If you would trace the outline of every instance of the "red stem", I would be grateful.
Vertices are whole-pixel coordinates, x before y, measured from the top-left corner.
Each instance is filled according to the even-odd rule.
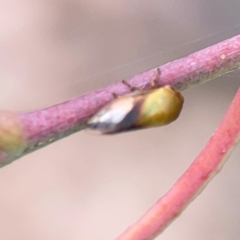
[[[112,99],[112,92],[120,95],[128,93],[130,89],[121,83],[115,83],[106,88],[95,91],[63,103],[41,110],[28,113],[24,113],[20,116],[27,139],[33,143],[37,143],[41,141],[46,142],[46,138],[53,137],[57,139],[82,129],[87,119],[95,113]],[[180,59],[161,66],[161,77],[159,85],[172,85],[181,90],[217,77],[240,67],[240,35],[202,50]],[[156,73],[156,69],[152,69],[152,70],[136,76],[128,80],[131,85],[141,88],[150,89],[152,80]]]
[[[239,89],[227,113],[218,128],[210,139],[206,146],[199,155],[190,167],[168,192],[137,222],[126,230],[117,240],[151,240],[166,228],[186,207],[203,189],[211,179],[213,177],[219,172],[223,164],[233,149],[240,137],[240,89]]]
[[[28,153],[32,152],[66,136],[85,128],[86,121],[103,106],[107,104],[112,98],[112,92],[120,95],[128,93],[130,89],[121,83],[116,83],[105,88],[92,92],[71,100],[43,109],[25,113],[19,114],[4,112],[0,112],[0,166],[4,166],[9,163]],[[212,79],[237,69],[240,67],[240,35],[202,50],[180,59],[166,64],[160,67],[161,71],[161,78],[159,82],[159,86],[169,84],[180,90],[183,90],[190,87]],[[156,73],[156,69],[151,70],[136,76],[128,80],[131,85],[142,88],[149,89],[153,78]]]

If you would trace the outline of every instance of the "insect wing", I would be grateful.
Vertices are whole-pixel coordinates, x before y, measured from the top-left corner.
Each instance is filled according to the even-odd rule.
[[[122,128],[127,127],[133,123],[131,122],[127,122],[123,120],[131,113],[131,112],[134,107],[135,103],[134,105],[135,100],[133,97],[129,96],[127,97],[120,97],[101,109],[99,112],[90,119],[87,125],[87,127],[93,130],[96,130],[100,132],[105,134],[118,132],[122,130]]]

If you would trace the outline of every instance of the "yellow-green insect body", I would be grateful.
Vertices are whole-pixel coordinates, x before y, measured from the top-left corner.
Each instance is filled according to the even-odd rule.
[[[166,86],[158,89],[153,90],[147,94],[145,100],[144,100],[140,109],[140,118],[136,121],[135,125],[144,127],[148,127],[161,126],[166,125],[177,119],[182,109],[183,103],[184,102],[183,97],[180,92],[178,92],[169,86]]]
[[[166,125],[172,122],[177,119],[182,109],[184,101],[182,94],[169,86],[165,86],[154,90],[144,91],[137,91],[133,93],[118,97],[104,107],[95,115],[88,121],[87,126],[89,128],[92,130],[96,130],[104,134],[110,134],[140,129]]]

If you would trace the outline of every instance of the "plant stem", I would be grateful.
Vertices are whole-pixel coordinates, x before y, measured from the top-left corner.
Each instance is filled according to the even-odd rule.
[[[103,106],[113,99],[112,92],[120,95],[128,93],[129,89],[122,83],[116,83],[102,89],[97,90],[74,99],[43,109],[20,114],[5,112],[0,112],[0,166],[4,166],[24,155],[80,130],[85,128],[86,121]],[[180,90],[183,90],[223,75],[240,67],[240,35],[202,50],[180,59],[166,64],[159,67],[161,71],[161,78],[158,82],[159,86],[169,84]],[[150,89],[152,80],[156,73],[156,68],[136,76],[127,81],[132,85],[141,88]]]
[[[209,181],[217,174],[239,140],[240,136],[240,88],[235,97],[224,118],[215,132],[210,139],[206,146],[188,169],[168,192],[138,221],[124,232],[117,240],[151,240],[164,230],[187,206],[206,186]]]

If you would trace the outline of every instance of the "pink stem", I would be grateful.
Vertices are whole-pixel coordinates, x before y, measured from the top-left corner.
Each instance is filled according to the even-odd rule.
[[[4,112],[0,112],[0,166],[3,166],[24,155],[80,130],[84,128],[87,120],[91,116],[103,106],[112,100],[112,92],[120,95],[128,93],[129,89],[121,83],[116,83],[107,87],[84,95],[72,100],[49,107],[45,109],[19,114]],[[159,86],[168,84],[173,86],[178,89],[183,90],[190,87],[212,79],[237,69],[240,67],[240,35],[232,38],[180,59],[166,64],[160,67],[161,71],[161,78],[159,82]],[[152,80],[156,73],[156,69],[151,70],[136,76],[128,80],[131,85],[142,88],[149,89]]]
[[[230,154],[240,137],[240,89],[239,89],[226,115],[204,149],[189,168],[170,190],[170,191],[163,196],[142,218],[124,232],[117,240],[150,240],[154,238],[168,226],[186,207],[204,188],[211,179],[213,177],[219,172],[223,164]]]

